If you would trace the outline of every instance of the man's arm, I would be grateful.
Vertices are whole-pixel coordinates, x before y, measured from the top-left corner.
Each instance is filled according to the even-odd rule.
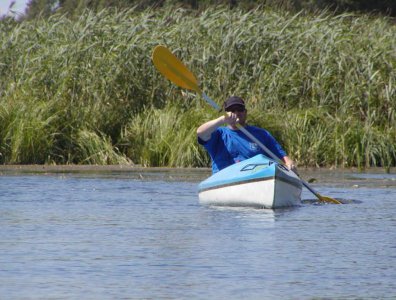
[[[201,125],[197,130],[197,134],[200,139],[206,142],[207,141],[211,138],[211,134],[219,127],[226,123],[229,124],[235,124],[238,120],[235,114],[228,112],[228,113],[220,117],[207,122]]]

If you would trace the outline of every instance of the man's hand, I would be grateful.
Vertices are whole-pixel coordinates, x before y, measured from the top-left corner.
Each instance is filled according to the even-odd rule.
[[[298,175],[298,173],[296,165],[293,163],[289,165],[287,165],[287,168],[292,171]]]
[[[287,156],[283,157],[283,160],[287,168],[292,171],[298,175],[297,168],[293,160],[291,159]]]
[[[237,114],[236,114],[232,112],[226,112],[224,115],[224,122],[230,125],[231,126],[235,126],[238,122],[239,120]]]

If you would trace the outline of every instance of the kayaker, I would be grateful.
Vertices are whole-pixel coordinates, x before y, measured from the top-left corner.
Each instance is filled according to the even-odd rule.
[[[270,158],[270,155],[261,149],[259,145],[249,139],[242,131],[237,128],[237,122],[255,137],[283,162],[291,170],[296,171],[295,165],[281,146],[271,134],[265,129],[246,124],[247,116],[247,111],[244,100],[237,96],[230,96],[224,103],[223,107],[226,113],[220,117],[209,121],[201,125],[197,130],[198,140],[199,144],[203,145],[210,155],[212,162],[212,172],[215,173],[224,168],[230,165],[252,157],[258,154],[263,154]]]

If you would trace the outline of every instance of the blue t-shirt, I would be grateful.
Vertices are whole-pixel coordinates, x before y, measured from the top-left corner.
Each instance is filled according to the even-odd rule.
[[[212,134],[210,139],[206,142],[198,137],[198,142],[205,147],[211,157],[212,163],[212,172],[214,173],[237,162],[250,158],[258,154],[263,154],[270,158],[270,155],[260,148],[260,146],[253,142],[240,130],[233,130],[228,127],[218,127]],[[280,145],[275,139],[267,130],[250,125],[244,127],[248,131],[262,143],[274,154],[281,159],[288,154],[286,153]]]

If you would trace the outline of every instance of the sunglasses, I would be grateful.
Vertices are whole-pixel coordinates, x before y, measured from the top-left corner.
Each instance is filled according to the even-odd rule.
[[[231,107],[226,109],[227,112],[244,112],[245,110],[246,109],[242,106],[233,106]]]

